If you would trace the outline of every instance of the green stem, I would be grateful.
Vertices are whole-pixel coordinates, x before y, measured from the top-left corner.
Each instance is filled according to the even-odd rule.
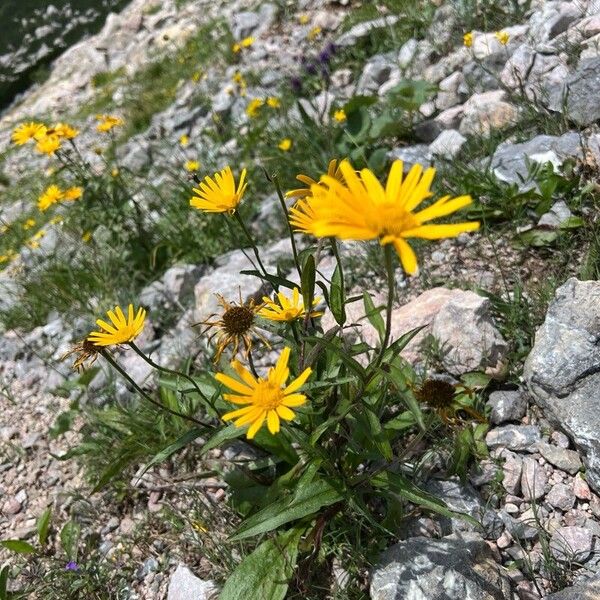
[[[256,259],[258,264],[264,275],[267,281],[269,280],[269,275],[267,271],[260,258],[259,250],[257,246],[241,217],[238,211],[234,212],[234,217],[242,229],[249,243],[253,250]]]
[[[379,367],[383,358],[384,354],[387,349],[391,334],[392,313],[394,296],[395,294],[395,283],[393,263],[393,246],[387,243],[384,247],[385,262],[387,277],[388,295],[386,309],[386,320],[384,337],[382,341],[381,348],[375,360],[374,365],[375,368]]]
[[[216,413],[216,408],[202,391],[195,380],[190,376],[182,372],[162,366],[154,362],[153,360],[140,350],[134,342],[129,342],[130,347],[144,360],[151,366],[159,371],[171,374],[180,377],[182,377],[191,383],[202,400]]]
[[[302,280],[302,272],[299,260],[297,248],[292,226],[289,220],[289,216],[288,211],[282,191],[279,181],[278,175],[273,175],[271,178],[276,188],[277,195],[284,215],[290,238],[294,262],[301,282]]]
[[[207,428],[214,429],[214,426],[204,422],[189,415],[184,414],[167,407],[150,397],[129,375],[110,355],[106,350],[102,350],[101,354],[113,368],[121,374],[138,393],[141,397],[161,410],[165,411],[173,415],[192,422],[197,425]]]

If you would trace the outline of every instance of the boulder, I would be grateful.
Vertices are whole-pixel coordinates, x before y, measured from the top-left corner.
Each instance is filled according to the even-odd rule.
[[[425,537],[415,537],[394,545],[384,552],[378,565],[373,572],[370,587],[370,600],[414,600],[444,598],[455,600],[468,598],[472,600],[503,600],[510,597],[510,583],[502,568],[495,563],[492,551],[485,541],[477,534],[466,532],[436,540]]]
[[[494,90],[477,94],[473,94],[464,105],[463,119],[459,128],[460,133],[464,135],[489,135],[492,130],[502,129],[517,122],[518,114],[518,110],[516,106],[507,101],[507,93],[503,90]]]
[[[566,117],[581,126],[591,125],[600,118],[600,100],[597,91],[600,86],[600,57],[587,59],[581,62],[575,71],[567,80],[568,95],[566,101]]]
[[[205,581],[197,577],[191,572],[187,566],[180,564],[171,576],[169,583],[167,600],[216,600],[218,591],[215,584],[209,580]]]
[[[527,400],[524,394],[520,391],[496,391],[491,393],[487,404],[491,407],[490,417],[490,424],[497,425],[507,422],[514,421],[520,421],[525,415],[527,407]]]
[[[459,153],[461,148],[467,140],[457,131],[453,129],[447,129],[449,130],[442,131],[436,139],[430,144],[429,149],[433,155],[447,159],[452,159]]]
[[[544,411],[545,416],[568,434],[582,455],[588,482],[596,491],[600,491],[600,439],[597,434],[600,429],[600,281],[580,281],[572,277],[556,291],[555,297],[550,305],[544,322],[536,334],[534,346],[524,366],[524,379],[534,400]]]

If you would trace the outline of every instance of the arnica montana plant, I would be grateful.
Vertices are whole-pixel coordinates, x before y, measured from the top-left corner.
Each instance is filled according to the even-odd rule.
[[[243,247],[251,247],[256,268],[250,274],[261,279],[269,295],[235,299],[217,296],[222,311],[197,324],[202,337],[216,344],[214,369],[192,375],[161,366],[140,350],[134,340],[143,333],[146,312],[130,303],[125,312],[117,305],[74,350],[76,369],[102,357],[147,401],[190,422],[190,430],[161,454],[161,460],[195,440],[203,441],[202,454],[242,439],[257,464],[249,471],[231,466],[237,476],[228,478],[231,505],[243,508],[232,542],[258,537],[261,543],[244,559],[226,583],[221,598],[269,598],[266,588],[252,589],[253,578],[262,577],[281,592],[286,589],[295,563],[309,546],[317,556],[324,529],[340,531],[357,526],[357,535],[366,535],[372,526],[388,534],[412,506],[456,517],[441,501],[418,487],[418,472],[425,457],[418,443],[435,421],[449,424],[460,390],[446,384],[443,399],[437,399],[439,386],[419,387],[418,378],[399,353],[420,330],[416,329],[392,341],[391,322],[395,286],[394,275],[396,255],[408,276],[417,273],[417,256],[409,241],[415,238],[434,240],[477,230],[478,222],[430,223],[435,219],[449,216],[472,202],[470,196],[432,198],[431,185],[436,171],[415,164],[406,175],[401,161],[393,162],[384,187],[369,168],[357,173],[348,160],[332,160],[319,181],[302,174],[297,179],[307,187],[290,190],[286,196],[295,203],[289,210],[275,177],[276,191],[288,223],[296,281],[267,269],[240,209],[248,185],[244,168],[237,181],[230,167],[196,182],[190,207],[230,221],[230,227],[239,227]],[[338,247],[346,240],[376,241],[382,246],[381,267],[389,286],[386,306],[376,306],[367,292],[360,298],[346,298],[344,267]],[[180,400],[167,407],[136,384],[111,349],[117,346],[128,347],[159,372]],[[348,304],[363,301],[366,317],[379,335],[376,344],[352,343],[346,334],[355,326],[347,318]],[[328,282],[317,276],[318,257],[329,250],[338,265]],[[17,139],[39,137],[40,128],[28,123]],[[98,128],[108,132],[119,120],[102,117]],[[266,563],[261,557],[272,552],[278,557]]]

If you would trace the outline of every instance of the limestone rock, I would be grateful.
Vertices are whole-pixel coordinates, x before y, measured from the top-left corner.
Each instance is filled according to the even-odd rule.
[[[589,125],[600,119],[600,99],[598,96],[597,91],[600,86],[600,57],[582,61],[579,65],[576,70],[567,80],[567,85],[569,92],[567,97],[566,112],[567,117],[582,126]]]
[[[167,600],[215,600],[217,596],[217,589],[214,583],[210,580],[206,581],[197,577],[184,565],[180,564],[171,576],[169,583]]]
[[[511,421],[519,421],[525,415],[527,407],[527,400],[524,394],[520,391],[495,391],[490,394],[488,404],[491,408],[490,419],[490,424],[497,425]]]
[[[502,569],[495,563],[491,549],[481,537],[473,533],[462,533],[435,540],[425,537],[415,537],[394,545],[383,553],[380,564],[373,571],[370,589],[371,600],[387,600],[427,598],[443,598],[479,600],[503,600],[510,597],[510,586],[507,578]]]
[[[534,346],[525,364],[524,378],[535,401],[544,410],[545,416],[555,423],[569,435],[582,455],[588,481],[595,490],[600,490],[600,441],[597,434],[600,428],[600,281],[582,281],[572,278],[557,290],[556,295],[549,307],[545,321],[537,332]]]
[[[463,119],[459,128],[460,133],[464,135],[487,135],[493,130],[501,129],[517,122],[518,112],[517,107],[507,101],[507,96],[505,91],[501,90],[495,90],[472,95],[464,105]]]

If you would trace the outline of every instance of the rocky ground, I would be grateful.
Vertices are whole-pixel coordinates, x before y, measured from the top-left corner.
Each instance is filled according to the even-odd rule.
[[[429,359],[420,342],[436,339],[438,370],[455,378],[477,370],[497,379],[487,400],[490,428],[484,440],[490,456],[472,469],[467,481],[430,479],[427,490],[443,498],[451,508],[473,515],[482,526],[427,516],[415,517],[369,575],[371,599],[402,598],[551,599],[556,600],[600,598],[600,394],[600,283],[578,279],[586,248],[575,248],[569,261],[548,267],[549,259],[530,247],[512,247],[513,231],[465,236],[423,249],[420,277],[410,280],[397,273],[398,300],[393,315],[393,338],[419,325],[428,326],[405,351],[404,357],[420,369]],[[502,45],[493,31],[475,31],[472,47],[463,47],[461,26],[454,2],[440,3],[425,37],[406,41],[392,52],[366,57],[359,73],[342,67],[331,74],[331,85],[312,99],[316,107],[328,107],[358,94],[384,95],[405,77],[422,77],[439,88],[435,96],[418,108],[417,143],[390,148],[388,156],[436,165],[449,183],[454,159],[471,144],[500,141],[476,161],[522,194],[538,185],[531,177],[531,163],[572,164],[597,182],[600,153],[598,81],[600,77],[600,6],[595,0],[571,2],[537,0],[518,23],[501,23],[510,40]],[[80,441],[82,421],[76,416],[67,434],[52,437],[55,416],[70,409],[75,399],[101,405],[109,397],[127,403],[133,393],[103,366],[84,390],[53,393],[73,379],[68,363],[59,360],[84,333],[88,324],[54,312],[46,324],[29,331],[5,331],[0,341],[2,389],[0,439],[0,538],[35,541],[37,517],[50,506],[59,525],[77,516],[102,556],[118,566],[110,584],[125,591],[118,597],[179,600],[209,598],[223,574],[215,551],[221,531],[207,542],[202,514],[213,511],[226,520],[226,485],[214,478],[195,488],[186,455],[130,481],[124,493],[92,493],[79,462],[57,459]],[[307,36],[314,27],[339,47],[352,46],[371,32],[391,25],[393,13],[341,32],[342,19],[353,10],[352,3],[297,2],[278,20],[276,4],[243,2],[160,3],[149,9],[147,1],[135,0],[120,14],[110,16],[101,34],[73,47],[58,59],[48,81],[33,89],[0,118],[0,146],[8,145],[10,129],[28,115],[65,116],[94,97],[93,75],[121,69],[133,73],[152,58],[182,44],[199,25],[217,16],[226,19],[235,41],[253,35],[256,41],[235,66],[207,69],[200,82],[182,81],[170,106],[153,116],[149,128],[126,141],[119,151],[122,166],[157,182],[176,165],[202,151],[194,145],[174,153],[182,133],[196,140],[216,117],[230,121],[243,136],[247,124],[246,99],[231,91],[235,71],[261,73],[247,97],[276,95],[283,80],[297,71],[300,57],[309,51]],[[247,299],[261,291],[259,281],[238,272],[252,266],[240,250],[218,256],[210,265],[178,264],[140,291],[140,300],[151,312],[140,346],[161,364],[174,366],[185,356],[205,357],[206,343],[192,326],[216,310],[215,293]],[[497,294],[519,282],[541,287],[552,276],[560,280],[526,356],[515,357],[514,342],[489,299],[468,290],[475,288]],[[278,239],[273,196],[262,197],[254,226],[264,237],[263,255],[268,269],[292,254],[288,241]],[[596,218],[588,207],[574,207],[566,195],[517,232],[557,232],[575,215],[591,221]],[[11,180],[49,163],[13,152],[4,157],[3,170]],[[121,355],[123,364],[139,384],[154,388],[153,372],[146,363],[131,353]],[[368,286],[376,298],[383,282],[380,275],[356,270],[355,290]],[[93,152],[92,117],[82,122],[82,151],[92,164],[100,165]],[[235,156],[238,143],[234,137],[221,147],[202,150],[219,162]],[[375,332],[363,322],[360,308],[348,307],[358,336],[374,340]],[[16,219],[25,199],[1,208],[4,223]],[[320,278],[330,279],[335,264],[326,253],[319,266]],[[344,250],[352,260],[368,256],[363,245],[349,243]],[[544,117],[531,130],[526,118],[532,106]],[[152,316],[167,311],[176,316],[168,327]],[[209,457],[215,461],[232,459],[239,447]],[[196,104],[199,93],[211,99],[209,106]],[[60,242],[46,235],[47,252]],[[10,291],[11,279],[8,269],[1,277]]]

